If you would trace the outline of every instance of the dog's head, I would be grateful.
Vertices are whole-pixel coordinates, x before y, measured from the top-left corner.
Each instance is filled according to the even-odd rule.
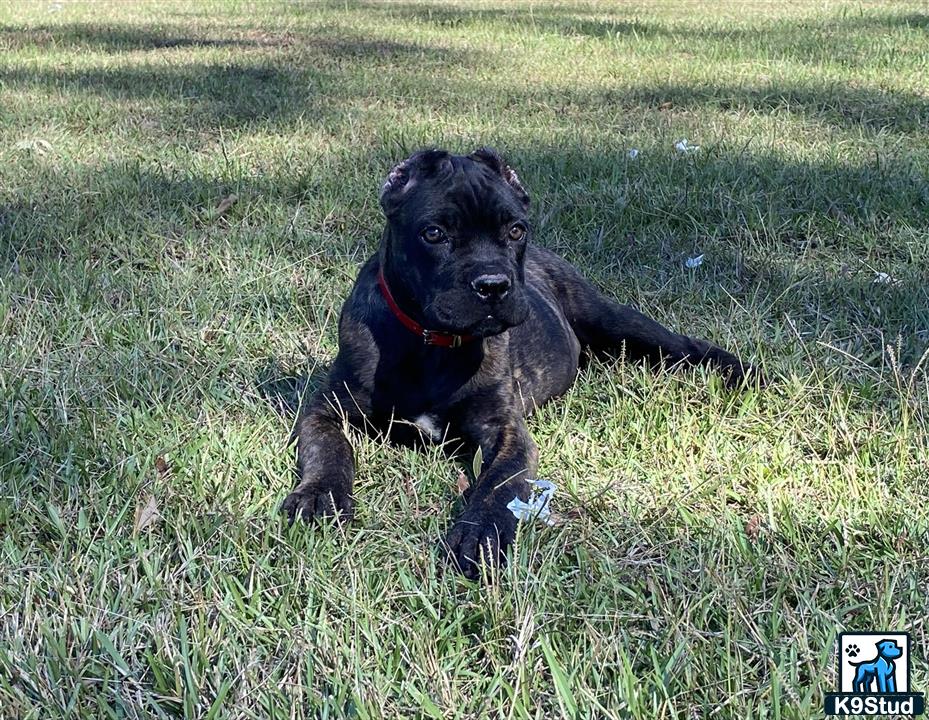
[[[380,199],[388,223],[381,255],[392,292],[428,327],[463,334],[486,336],[497,334],[526,320],[528,309],[524,279],[524,254],[531,232],[527,215],[529,198],[515,173],[493,150],[480,149],[465,157],[438,150],[420,151],[393,168],[385,182]]]
[[[890,660],[898,658],[902,655],[903,650],[898,646],[894,640],[886,639],[877,643],[878,656]]]

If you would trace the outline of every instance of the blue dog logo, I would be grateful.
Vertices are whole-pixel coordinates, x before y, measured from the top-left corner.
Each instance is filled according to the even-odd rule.
[[[910,685],[910,665],[912,645],[909,634],[902,632],[844,632],[839,634],[837,646],[837,667],[838,691],[824,693],[824,711],[826,716],[914,716],[923,714],[925,709],[924,694],[913,691]]]
[[[897,693],[895,660],[903,654],[903,650],[893,639],[884,639],[876,643],[877,656],[872,660],[859,662],[849,661],[856,669],[853,684],[854,692],[859,694],[878,693]],[[852,650],[857,656],[858,646],[850,646],[848,655],[852,656]]]

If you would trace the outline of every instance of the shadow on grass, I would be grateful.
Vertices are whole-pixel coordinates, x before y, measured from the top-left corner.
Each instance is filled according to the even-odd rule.
[[[0,48],[8,50],[18,50],[29,47],[66,50],[85,49],[114,53],[141,50],[154,50],[174,48],[205,47],[251,47],[272,44],[255,38],[226,38],[194,37],[182,27],[169,27],[156,30],[135,26],[125,26],[76,23],[72,24],[26,26],[0,26]]]
[[[929,126],[929,99],[914,93],[863,88],[832,82],[802,85],[779,82],[757,86],[708,84],[704,85],[668,84],[601,93],[600,102],[639,104],[656,109],[669,102],[677,109],[712,108],[764,114],[778,112],[810,118],[845,129],[858,128],[874,132],[887,131],[903,135],[923,134]]]
[[[427,85],[438,67],[475,64],[478,56],[466,51],[359,36],[343,32],[308,34],[280,33],[253,33],[257,38],[195,38],[178,36],[176,29],[159,32],[143,29],[78,25],[59,27],[0,29],[0,46],[11,46],[58,47],[75,50],[83,46],[97,47],[110,52],[144,49],[159,51],[180,48],[241,47],[243,52],[227,56],[228,60],[207,57],[185,58],[183,62],[162,62],[160,52],[153,52],[151,60],[132,65],[101,65],[86,67],[0,65],[0,85],[32,91],[47,90],[54,98],[62,92],[75,97],[97,97],[104,100],[156,101],[159,107],[146,107],[147,117],[160,117],[165,125],[186,130],[192,127],[210,128],[262,124],[285,125],[301,118],[314,124],[341,119],[346,101],[367,96],[367,91],[351,84],[364,85],[362,73],[377,74],[387,64],[406,68],[418,80]],[[251,51],[268,46],[280,48],[276,54]]]
[[[680,24],[664,24],[621,17],[592,18],[583,16],[591,10],[582,5],[542,9],[467,9],[435,4],[364,2],[367,11],[383,13],[385,17],[413,20],[448,28],[484,23],[496,26],[600,39],[621,38],[659,38],[673,48],[683,41],[693,55],[718,54],[720,45],[734,56],[822,63],[844,62],[866,67],[873,57],[874,36],[863,31],[925,28],[929,22],[929,14],[873,14],[857,17],[838,17],[819,21],[801,20],[762,25],[755,28],[710,28]],[[585,98],[568,88],[559,88],[558,94],[581,104],[607,102],[622,106],[631,104],[658,105],[669,101],[686,108],[708,106],[764,112],[775,110],[817,118],[843,128],[859,126],[871,130],[887,130],[907,135],[924,133],[929,125],[929,100],[923,95],[910,92],[857,88],[834,82],[802,85],[780,83],[760,86],[709,85],[694,87],[685,84],[622,88]]]
[[[914,92],[850,86],[824,79],[802,83],[772,82],[743,85],[668,83],[644,87],[619,78],[613,85],[594,90],[465,79],[448,70],[487,65],[493,58],[476,51],[356,35],[336,27],[307,34],[291,32],[242,32],[231,28],[212,31],[221,37],[190,37],[178,26],[161,30],[99,25],[44,26],[37,28],[19,27],[0,29],[0,42],[12,47],[94,47],[110,52],[135,49],[164,50],[181,47],[241,47],[243,52],[223,61],[195,57],[184,62],[89,68],[0,66],[0,81],[9,87],[139,101],[156,100],[162,105],[145,111],[160,117],[166,125],[211,127],[259,124],[285,125],[299,119],[319,125],[341,121],[350,108],[362,114],[387,87],[394,93],[413,92],[423,107],[448,113],[473,111],[474,99],[505,98],[511,103],[555,106],[566,103],[589,108],[615,107],[617,113],[656,110],[670,103],[678,109],[709,108],[766,114],[777,112],[811,118],[838,128],[921,136],[929,125],[929,99]],[[471,10],[440,5],[365,3],[364,12],[382,14],[386,23],[395,18],[425,21],[442,26],[486,21],[506,27],[525,25],[543,31],[599,37],[622,35],[661,37],[671,45],[682,39],[693,45],[691,53],[714,52],[707,44],[733,43],[733,55],[802,60],[815,50],[818,58],[838,58],[874,38],[855,34],[868,28],[924,27],[927,15],[872,15],[826,21],[782,23],[773,27],[721,29],[658,24],[618,18],[584,19],[582,5],[537,11],[489,9]],[[252,50],[270,46],[278,48],[274,55]],[[384,86],[371,86],[371,77],[383,76]]]
[[[843,22],[852,27],[868,28],[877,27],[917,29],[929,29],[929,13],[902,13],[904,14],[873,15],[843,18]]]
[[[853,34],[862,30],[918,30],[929,27],[929,14],[920,13],[872,12],[856,15],[847,13],[816,19],[803,18],[784,20],[774,17],[760,17],[755,27],[693,24],[683,15],[680,22],[659,22],[642,18],[640,8],[618,4],[611,10],[580,3],[543,7],[525,5],[506,8],[455,6],[437,3],[384,2],[361,0],[352,4],[352,9],[362,9],[367,13],[378,13],[391,18],[412,20],[446,28],[466,27],[479,24],[532,29],[539,32],[603,39],[631,36],[635,39],[661,37],[692,42],[747,41],[759,51],[781,53],[799,60],[823,57],[842,57],[848,49],[850,40],[864,41]],[[345,4],[332,2],[329,7],[342,8]],[[752,49],[739,46],[740,51]]]
[[[761,42],[769,42],[795,39],[797,34],[790,31],[800,27],[812,30],[827,28],[842,31],[877,28],[895,28],[918,29],[929,27],[929,13],[874,12],[855,14],[848,12],[818,19],[799,18],[786,21],[770,16],[759,18],[759,28],[733,27],[729,28],[695,25],[687,22],[683,15],[679,23],[662,23],[641,19],[641,9],[633,5],[626,7],[616,3],[611,10],[582,3],[563,3],[553,6],[516,5],[510,8],[501,8],[422,2],[379,2],[375,0],[360,0],[351,4],[350,9],[379,13],[396,18],[404,18],[449,27],[454,27],[479,23],[528,26],[544,31],[587,35],[593,37],[611,37],[624,32],[641,36],[664,35],[696,39],[749,37]],[[783,30],[780,34],[759,38],[759,29]],[[326,6],[335,9],[345,8],[344,2],[331,1]]]
[[[303,398],[310,396],[322,387],[329,372],[329,364],[321,364],[312,357],[308,357],[308,362],[313,368],[309,374],[296,374],[284,367],[277,358],[271,358],[258,374],[255,380],[255,385],[260,396],[264,398],[275,411],[286,417],[296,416]]]
[[[182,66],[141,66],[76,70],[66,69],[11,69],[0,71],[0,78],[7,85],[35,89],[60,90],[76,96],[91,94],[107,99],[156,99],[167,106],[159,112],[181,124],[200,124],[205,121],[210,126],[229,126],[256,121],[276,120],[314,111],[316,96],[307,84],[298,82],[298,74],[292,70],[265,63],[255,64],[236,62],[227,64],[189,63]]]
[[[244,50],[255,48],[293,48],[306,51],[321,50],[335,57],[365,59],[412,56],[419,57],[427,53],[443,55],[446,51],[440,48],[355,35],[349,32],[319,30],[309,34],[280,30],[254,30],[235,28],[216,28],[211,31],[222,36],[193,35],[185,25],[165,25],[154,28],[138,26],[76,23],[72,24],[27,26],[0,26],[0,49],[15,51],[28,48],[55,49],[66,51],[87,49],[115,53],[143,50],[168,50],[178,48],[240,48]]]

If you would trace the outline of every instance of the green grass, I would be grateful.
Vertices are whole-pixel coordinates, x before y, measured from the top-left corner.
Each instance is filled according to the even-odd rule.
[[[929,446],[929,18],[922,2],[734,2],[420,3],[70,2],[7,3],[0,12],[0,717],[340,718],[696,718],[809,718],[821,715],[822,695],[836,686],[832,643],[842,629],[907,629],[916,645],[913,687],[929,692],[929,516],[926,498]],[[614,294],[677,328],[712,339],[761,364],[775,383],[764,393],[728,394],[710,373],[651,374],[631,365],[592,363],[566,397],[531,418],[544,476],[559,484],[560,526],[524,526],[509,568],[485,588],[437,572],[432,552],[452,516],[458,470],[436,449],[421,454],[358,436],[357,522],[351,529],[284,527],[275,511],[291,484],[293,406],[334,357],[338,306],[380,235],[377,189],[392,163],[423,144],[467,151],[485,143],[503,150],[532,193],[537,235]],[[686,158],[672,148],[681,137],[702,148]],[[700,253],[705,264],[688,270],[683,260]]]

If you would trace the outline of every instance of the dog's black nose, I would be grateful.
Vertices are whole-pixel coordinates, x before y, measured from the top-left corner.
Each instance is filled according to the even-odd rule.
[[[510,288],[510,280],[506,275],[500,274],[485,274],[476,278],[471,282],[471,286],[476,293],[484,300],[495,299],[501,299],[507,294]]]

